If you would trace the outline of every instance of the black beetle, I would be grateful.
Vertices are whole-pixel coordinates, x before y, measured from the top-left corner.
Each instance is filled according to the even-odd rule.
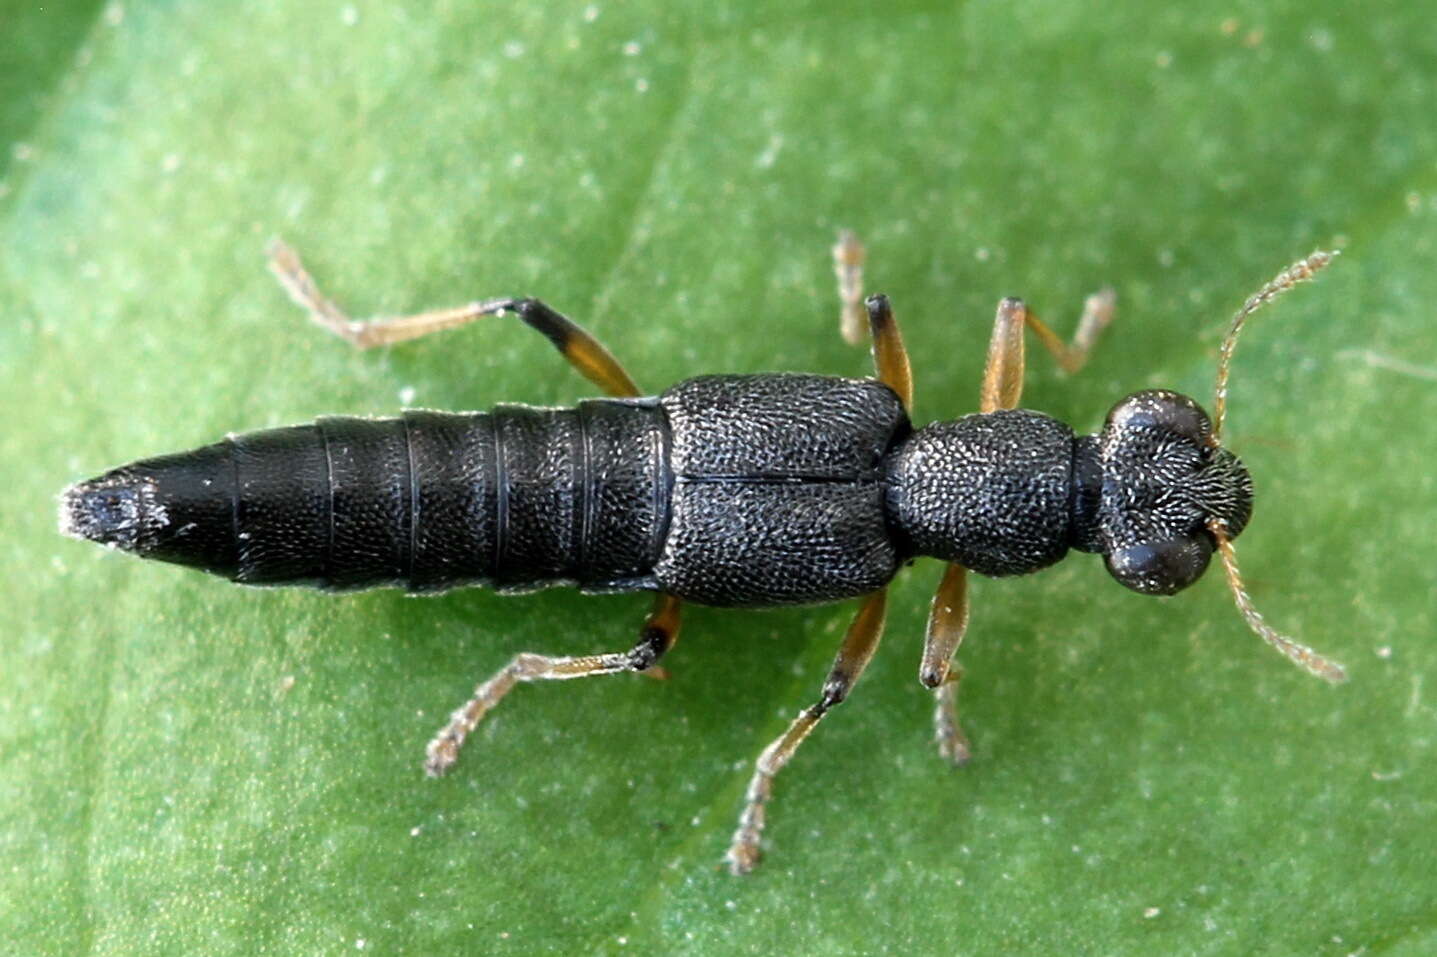
[[[1102,554],[1114,579],[1143,594],[1170,595],[1196,581],[1217,551],[1238,607],[1253,630],[1309,672],[1339,682],[1341,667],[1268,627],[1243,589],[1231,543],[1251,516],[1252,486],[1243,464],[1220,444],[1230,357],[1246,316],[1330,262],[1333,254],[1317,252],[1285,270],[1243,304],[1221,347],[1213,421],[1191,398],[1162,389],[1139,392],[1117,402],[1098,435],[1081,436],[1045,414],[1016,408],[1022,387],[1024,328],[1030,328],[1068,371],[1077,370],[1113,312],[1112,293],[1090,296],[1072,345],[1065,344],[1016,298],[1000,302],[983,382],[980,413],[915,429],[908,417],[912,386],[907,356],[887,298],[865,299],[877,379],[790,374],[718,375],[687,379],[655,397],[644,397],[612,355],[579,327],[536,299],[501,299],[395,319],[352,321],[320,293],[291,248],[275,242],[270,267],[316,322],[360,347],[384,345],[510,311],[546,336],[576,368],[610,395],[563,410],[504,404],[487,413],[407,412],[393,419],[323,418],[312,424],[236,435],[197,450],[138,461],[71,487],[61,497],[61,531],[153,559],[184,564],[251,585],[309,585],[336,591],[395,585],[418,593],[477,584],[513,592],[566,583],[591,592],[649,590],[658,597],[636,645],[627,652],[577,657],[520,654],[478,689],[429,745],[426,770],[442,775],[477,722],[518,682],[650,670],[676,640],[681,601],[736,607],[815,603],[864,596],[820,695],[759,758],[727,860],[736,874],[755,866],[772,779],[826,712],[845,698],[874,652],[882,632],[887,584],[906,561],[924,554],[950,563],[933,603],[919,677],[937,696],[936,727],[941,754],[961,764],[969,751],[956,719],[957,650],[967,623],[966,570],[997,576],[1036,572],[1074,549]],[[861,245],[846,233],[834,249],[847,335],[861,326]]]

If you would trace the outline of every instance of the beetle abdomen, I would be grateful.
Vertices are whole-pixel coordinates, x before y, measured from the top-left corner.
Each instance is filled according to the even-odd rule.
[[[237,435],[198,450],[136,462],[66,491],[61,518],[64,531],[152,558],[184,564],[253,585],[300,584],[340,590],[389,585],[427,592],[471,583],[518,591],[565,582],[596,590],[647,587],[667,520],[666,431],[660,411],[643,401],[591,400],[571,410],[502,405],[489,414],[412,411],[393,419],[326,418],[307,425]]]

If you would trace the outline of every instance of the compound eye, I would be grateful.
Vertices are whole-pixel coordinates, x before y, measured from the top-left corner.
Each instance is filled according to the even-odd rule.
[[[1206,444],[1211,434],[1211,422],[1204,410],[1190,397],[1168,390],[1145,390],[1128,396],[1117,403],[1108,414],[1104,432],[1109,433],[1130,429],[1156,428],[1186,437],[1199,444]]]
[[[1201,576],[1209,563],[1214,547],[1211,537],[1203,532],[1191,537],[1139,544],[1113,550],[1104,557],[1110,573],[1118,582],[1140,593],[1154,595],[1171,595],[1189,586]]]

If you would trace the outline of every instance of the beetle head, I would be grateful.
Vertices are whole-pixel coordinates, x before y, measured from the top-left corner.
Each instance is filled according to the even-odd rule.
[[[1102,477],[1097,513],[1099,542],[1110,574],[1123,585],[1145,594],[1171,595],[1194,583],[1207,568],[1216,544],[1210,525],[1220,523],[1232,538],[1241,532],[1252,512],[1252,485],[1248,473],[1236,456],[1215,444],[1210,418],[1192,398],[1166,390],[1147,390],[1126,397],[1113,407],[1096,442]]]
[[[1082,441],[1075,455],[1075,534],[1080,547],[1104,552],[1108,569],[1119,582],[1142,593],[1163,595],[1175,593],[1201,576],[1216,549],[1239,613],[1256,634],[1309,673],[1335,683],[1346,679],[1342,666],[1273,629],[1257,611],[1243,584],[1232,542],[1251,516],[1252,493],[1250,477],[1237,458],[1221,447],[1231,361],[1240,330],[1254,312],[1328,265],[1336,254],[1318,251],[1288,267],[1246,300],[1233,318],[1220,349],[1214,401],[1215,423],[1191,399],[1171,391],[1145,391],[1130,396],[1114,406],[1100,435]]]

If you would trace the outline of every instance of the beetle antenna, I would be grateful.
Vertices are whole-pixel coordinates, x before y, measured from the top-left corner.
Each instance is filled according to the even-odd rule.
[[[1346,680],[1347,674],[1341,665],[1273,629],[1256,609],[1252,600],[1245,588],[1237,565],[1235,553],[1225,522],[1220,519],[1210,519],[1207,527],[1215,538],[1228,583],[1239,611],[1250,628],[1266,642],[1310,674],[1335,684]]]
[[[1214,446],[1219,444],[1226,412],[1227,386],[1231,360],[1238,336],[1247,318],[1263,306],[1298,284],[1313,278],[1316,272],[1328,265],[1338,255],[1337,251],[1323,251],[1319,250],[1292,264],[1248,298],[1233,318],[1221,347],[1216,380],[1212,441]]]

